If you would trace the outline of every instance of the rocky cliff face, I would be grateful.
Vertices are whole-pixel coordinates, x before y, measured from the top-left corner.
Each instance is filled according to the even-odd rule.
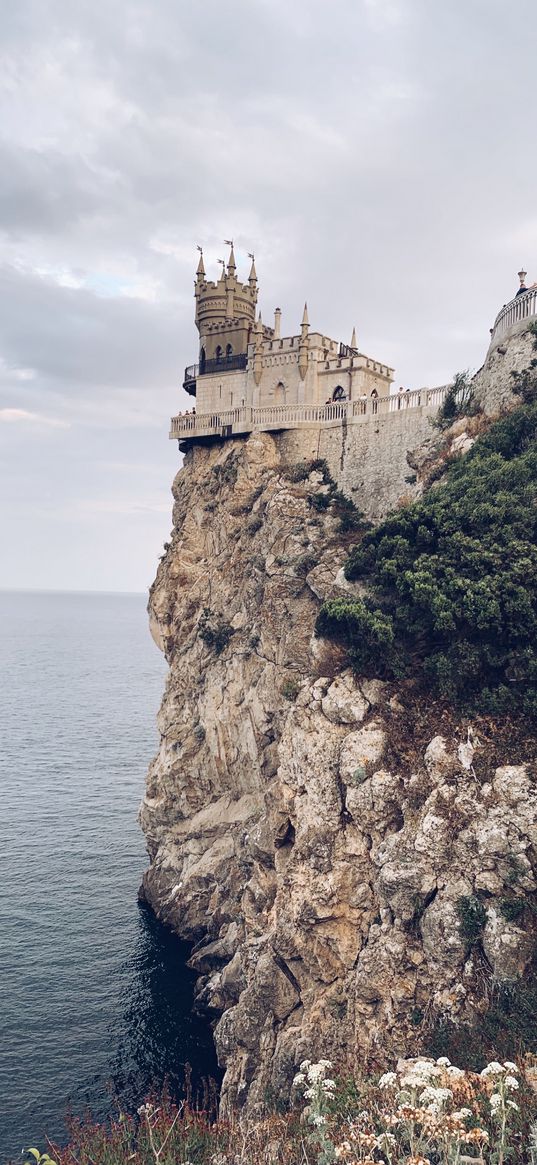
[[[524,974],[533,958],[535,921],[528,904],[536,888],[534,848],[537,844],[537,798],[526,755],[512,756],[476,727],[415,704],[412,691],[373,680],[356,681],[333,649],[312,635],[321,600],[349,589],[340,571],[345,557],[333,505],[323,509],[327,487],[319,468],[306,475],[282,463],[278,436],[258,434],[191,451],[175,481],[174,534],[151,591],[151,628],[171,667],[159,720],[162,744],[149,772],[141,818],[151,856],[143,891],[159,916],[196,945],[191,964],[199,971],[199,1001],[216,1018],[215,1039],[225,1074],[221,1101],[255,1112],[279,1096],[286,1096],[298,1060],[327,1054],[343,1067],[361,1056],[379,1064],[397,1052],[418,1050],[432,1015],[472,1018],[485,1007],[484,980],[511,981]]]

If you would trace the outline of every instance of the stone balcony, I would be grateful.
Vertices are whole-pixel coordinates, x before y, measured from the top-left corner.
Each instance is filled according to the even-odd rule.
[[[525,331],[530,324],[537,321],[537,287],[533,287],[518,295],[504,306],[498,314],[491,332],[489,352],[508,340],[513,335]]]
[[[360,399],[351,401],[338,401],[322,405],[309,405],[305,404],[262,407],[240,407],[208,414],[184,413],[172,418],[169,437],[183,442],[193,439],[211,437],[229,437],[254,431],[272,431],[333,426],[368,422],[389,417],[401,419],[413,414],[417,416],[427,413],[434,414],[443,402],[448,386],[430,389],[426,388],[377,398]]]

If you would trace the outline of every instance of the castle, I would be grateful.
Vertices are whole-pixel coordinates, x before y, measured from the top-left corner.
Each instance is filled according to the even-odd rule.
[[[306,304],[299,332],[290,336],[281,336],[281,310],[276,308],[272,328],[262,323],[261,313],[257,314],[258,284],[253,255],[248,281],[243,284],[238,278],[232,242],[229,258],[217,282],[207,281],[202,252],[197,267],[195,287],[195,320],[200,339],[199,364],[186,368],[183,385],[187,393],[196,398],[195,411],[173,418],[170,436],[184,441],[191,437],[234,434],[258,428],[280,430],[306,424],[339,422],[344,415],[362,415],[371,410],[382,412],[389,400],[394,371],[388,365],[361,352],[357,346],[355,330],[348,345],[310,329]]]
[[[367,457],[375,459],[374,446],[383,443],[392,456],[397,445],[410,449],[428,430],[429,418],[442,405],[448,386],[392,393],[393,368],[359,351],[354,330],[348,346],[310,328],[306,304],[298,334],[281,336],[281,309],[275,309],[273,326],[266,326],[257,312],[258,284],[253,254],[247,283],[238,280],[233,245],[231,241],[229,258],[216,282],[207,281],[201,248],[195,283],[195,320],[199,335],[199,363],[185,369],[183,389],[195,399],[195,408],[172,418],[170,434],[184,452],[195,442],[268,430],[282,434],[305,429],[309,449],[332,448],[332,456],[341,460],[349,448],[363,449],[367,431]],[[526,271],[520,270],[518,292],[498,313],[491,334],[485,369],[504,349],[505,343],[537,317],[537,286],[525,287]],[[363,434],[347,439],[347,430],[360,424]]]

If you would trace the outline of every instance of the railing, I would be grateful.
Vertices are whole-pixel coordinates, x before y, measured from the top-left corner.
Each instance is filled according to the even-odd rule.
[[[508,330],[537,317],[537,288],[533,288],[517,296],[503,307],[496,318],[491,334],[491,346],[495,345]]]
[[[198,373],[198,364],[185,368],[183,383],[183,389],[192,395],[195,395],[196,387],[196,381]]]
[[[419,409],[436,410],[443,402],[448,385],[437,388],[394,394],[380,398],[369,397],[350,401],[339,401],[321,405],[286,405],[255,408],[244,406],[229,410],[207,414],[185,413],[172,418],[170,437],[177,439],[192,436],[229,435],[229,431],[246,432],[256,429],[263,430],[289,429],[314,425],[340,424],[344,421],[356,422],[367,418],[392,414],[400,414]]]
[[[247,368],[248,353],[242,353],[211,359],[207,359],[199,366],[198,375],[202,375],[217,372],[224,372],[236,370],[241,370]]]

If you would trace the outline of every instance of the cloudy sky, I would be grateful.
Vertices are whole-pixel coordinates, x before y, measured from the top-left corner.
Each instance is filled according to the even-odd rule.
[[[247,251],[255,249],[264,318],[281,305],[284,333],[297,331],[303,300],[308,299],[311,325],[348,342],[354,323],[362,350],[395,366],[397,382],[412,387],[443,382],[459,369],[480,366],[495,312],[515,292],[520,263],[537,279],[537,156],[534,146],[532,92],[537,23],[536,0],[517,0],[516,11],[500,0],[120,0],[0,0],[0,429],[2,508],[0,587],[145,590],[170,527],[170,485],[178,463],[177,446],[167,440],[168,416],[186,406],[179,386],[183,367],[197,358],[192,294],[197,242],[203,244],[209,273],[216,272],[224,238],[234,236],[239,267],[247,275]]]

